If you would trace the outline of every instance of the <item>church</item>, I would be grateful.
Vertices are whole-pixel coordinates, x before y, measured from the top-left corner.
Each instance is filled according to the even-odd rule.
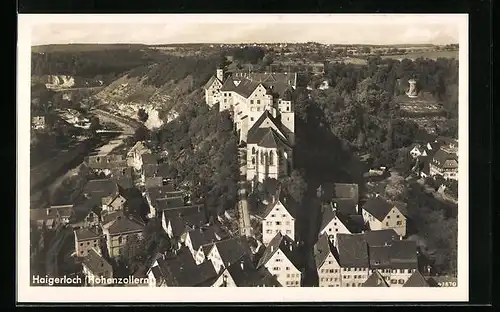
[[[220,67],[204,86],[206,103],[211,107],[218,103],[220,111],[229,110],[233,117],[234,124],[241,144],[246,144],[247,172],[247,180],[261,182],[267,178],[277,179],[283,176],[289,175],[293,165],[292,152],[295,141],[295,119],[292,98],[292,93],[297,84],[297,73],[254,73],[236,72],[228,75]]]

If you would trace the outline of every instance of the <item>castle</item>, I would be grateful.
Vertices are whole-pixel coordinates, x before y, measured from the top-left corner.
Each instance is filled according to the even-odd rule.
[[[293,165],[293,157],[292,152],[295,141],[295,119],[292,98],[292,92],[295,88],[297,83],[297,73],[248,73],[238,72],[231,74],[225,74],[223,69],[219,68],[204,86],[206,103],[211,107],[218,103],[220,111],[229,110],[233,117],[234,125],[239,137],[240,144],[246,144],[246,158],[247,162],[246,173],[247,180],[261,182],[268,178],[277,179],[290,173]]]

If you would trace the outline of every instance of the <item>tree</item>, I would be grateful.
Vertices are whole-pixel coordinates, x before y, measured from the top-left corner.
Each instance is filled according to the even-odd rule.
[[[139,120],[144,123],[147,121],[148,117],[149,117],[147,112],[143,108],[139,108],[138,112],[137,113]]]
[[[407,192],[407,188],[405,179],[401,176],[395,173],[396,172],[391,172],[391,176],[392,177],[388,178],[388,183],[385,189],[385,195],[388,199],[396,201],[404,201],[406,200]]]
[[[293,170],[289,177],[285,177],[281,179],[282,190],[286,191],[289,194],[299,203],[303,203],[304,197],[308,186],[305,180],[304,173],[298,170]]]
[[[144,126],[139,126],[141,127],[137,128],[134,134],[134,138],[136,142],[141,141],[145,141],[149,140],[150,136],[149,130]]]
[[[99,118],[95,116],[93,116],[90,120],[90,124],[89,131],[94,135],[95,135],[97,130],[101,129],[101,126]]]

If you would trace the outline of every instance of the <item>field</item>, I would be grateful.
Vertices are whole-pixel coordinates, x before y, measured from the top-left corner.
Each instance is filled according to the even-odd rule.
[[[453,58],[458,59],[458,51],[425,51],[427,52],[410,53],[402,55],[385,55],[381,56],[381,58],[386,59],[390,58],[398,60],[401,60],[406,58],[409,59],[414,60],[421,57],[435,60],[438,58]]]

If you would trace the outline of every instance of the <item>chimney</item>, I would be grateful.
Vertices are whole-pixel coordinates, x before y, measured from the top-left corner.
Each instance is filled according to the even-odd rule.
[[[240,266],[243,271],[244,269],[244,262],[242,259],[240,262]]]
[[[290,244],[289,246],[289,250],[292,251],[293,249],[293,244]]]
[[[274,246],[271,246],[271,252],[275,251],[274,250]]]

